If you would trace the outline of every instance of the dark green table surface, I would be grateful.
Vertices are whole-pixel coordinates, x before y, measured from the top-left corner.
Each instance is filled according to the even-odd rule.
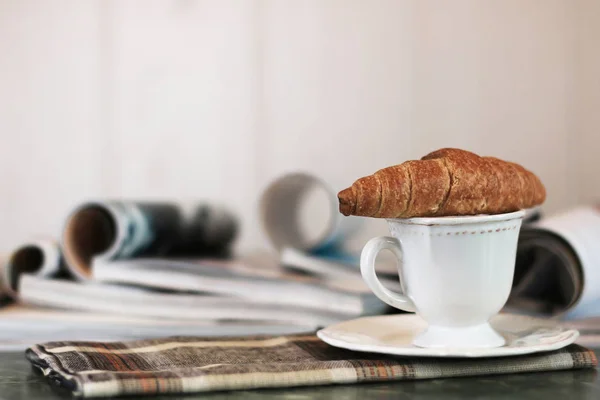
[[[189,400],[194,399],[242,399],[246,400],[280,398],[299,400],[304,399],[366,399],[375,398],[380,399],[391,398],[400,400],[405,399],[463,399],[468,398],[495,399],[518,398],[543,399],[600,399],[600,380],[597,370],[579,370],[512,375],[490,376],[475,378],[460,378],[373,384],[313,387],[307,388],[245,391],[179,396],[154,397],[154,399],[174,400],[179,399]],[[59,399],[70,398],[70,394],[48,384],[44,377],[33,371],[29,363],[25,359],[23,353],[0,353],[0,399],[13,400]],[[596,354],[600,355],[600,349],[596,349]]]

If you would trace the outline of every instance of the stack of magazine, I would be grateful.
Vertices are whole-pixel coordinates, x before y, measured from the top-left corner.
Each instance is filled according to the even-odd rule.
[[[3,258],[0,279],[3,306],[0,310],[0,349],[21,349],[37,342],[52,340],[114,340],[175,335],[212,335],[275,334],[311,331],[343,320],[393,311],[371,293],[360,277],[357,254],[342,250],[348,232],[358,226],[350,219],[344,219],[334,212],[326,219],[326,225],[314,239],[303,236],[293,217],[306,189],[323,182],[307,175],[297,174],[278,179],[265,193],[260,207],[263,226],[276,251],[232,257],[231,247],[238,230],[237,220],[231,213],[207,203],[186,211],[173,204],[124,201],[100,201],[83,204],[72,211],[64,221],[62,233],[56,238],[34,240],[19,247]],[[542,218],[538,209],[528,213],[520,235],[513,288],[505,311],[565,320],[582,331],[580,342],[591,345],[600,343],[600,211],[594,207],[582,207]],[[400,292],[397,264],[382,262],[378,273],[385,286]],[[332,210],[337,201],[330,190],[326,208]]]
[[[376,314],[385,311],[385,306],[365,289],[358,275],[335,278],[314,276],[272,268],[262,268],[244,261],[190,260],[151,258],[139,258],[126,260],[94,262],[91,280],[83,282],[44,278],[29,274],[20,278],[18,294],[22,302],[41,306],[148,317],[190,320],[226,320],[267,321],[316,327],[362,315]]]
[[[234,216],[224,210],[208,205],[199,206],[197,211],[187,215],[175,205],[116,201],[101,201],[81,205],[67,216],[61,238],[35,240],[16,249],[5,258],[0,281],[4,294],[17,302],[0,311],[0,325],[3,329],[0,348],[24,347],[36,341],[64,339],[116,339],[162,335],[277,333],[308,331],[347,319],[386,312],[388,308],[370,292],[362,281],[357,265],[333,261],[295,248],[282,248],[272,253],[262,252],[232,259],[230,248],[236,235],[237,225]],[[398,279],[383,278],[388,286],[399,290]],[[24,337],[20,332],[26,325],[28,333]]]

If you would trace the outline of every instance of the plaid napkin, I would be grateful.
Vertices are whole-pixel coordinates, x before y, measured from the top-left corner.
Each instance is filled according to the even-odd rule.
[[[173,337],[165,339],[107,343],[87,342],[55,342],[32,346],[26,354],[31,363],[53,381],[82,397],[103,397],[139,394],[185,393],[273,387],[283,387],[453,377],[584,368],[591,368],[597,366],[597,359],[592,351],[577,345],[571,345],[559,351],[514,357],[479,359],[402,358],[355,352],[332,347],[321,341],[313,334],[305,335],[220,338]]]

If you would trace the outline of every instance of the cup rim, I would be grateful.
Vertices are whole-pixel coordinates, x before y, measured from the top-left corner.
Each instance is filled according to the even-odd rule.
[[[403,219],[386,219],[390,222],[413,225],[425,225],[429,226],[440,225],[453,225],[472,224],[522,219],[526,212],[525,209],[513,212],[500,214],[484,214],[464,216],[423,217],[418,217]]]

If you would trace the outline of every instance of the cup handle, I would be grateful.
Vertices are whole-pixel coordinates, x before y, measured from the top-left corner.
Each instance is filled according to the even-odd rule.
[[[396,239],[388,236],[372,238],[365,246],[362,251],[360,264],[361,268],[361,274],[367,285],[376,296],[381,300],[391,306],[409,312],[415,312],[416,308],[412,300],[406,295],[393,292],[386,288],[378,279],[375,270],[375,261],[379,252],[384,249],[389,249],[400,261],[402,258],[402,252],[400,242]],[[400,276],[400,280],[403,287],[402,280],[402,276]]]

